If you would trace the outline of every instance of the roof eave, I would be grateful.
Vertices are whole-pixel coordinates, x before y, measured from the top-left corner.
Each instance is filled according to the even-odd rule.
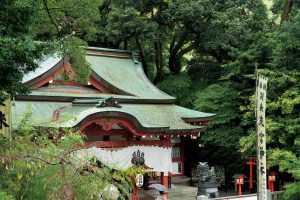
[[[186,118],[182,118],[184,121],[189,123],[198,122],[209,121],[213,120],[213,118],[217,115],[215,114],[211,114],[211,116],[205,117],[196,117]]]
[[[44,101],[63,102],[71,102],[75,100],[76,99],[97,99],[101,98],[101,96],[97,97],[87,97],[67,96],[52,96],[42,95],[44,96],[38,95],[19,95],[15,97],[16,100],[20,100],[31,101],[31,100],[38,101]],[[124,98],[120,98],[114,97],[119,103],[128,103],[147,104],[171,104],[175,103],[176,99],[153,99],[135,98],[131,98],[133,99],[127,98],[129,99]]]

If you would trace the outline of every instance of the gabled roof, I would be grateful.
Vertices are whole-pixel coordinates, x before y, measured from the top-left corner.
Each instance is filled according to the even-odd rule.
[[[137,126],[139,130],[147,132],[163,132],[167,133],[172,132],[176,132],[187,133],[192,132],[196,133],[202,131],[204,127],[200,125],[192,125],[188,122],[210,121],[214,114],[200,112],[178,106],[174,104],[175,98],[161,91],[149,81],[144,72],[141,63],[130,52],[119,50],[106,49],[89,47],[87,50],[86,60],[90,63],[92,72],[90,76],[90,83],[93,84],[88,86],[74,85],[62,85],[48,84],[53,77],[62,71],[68,62],[66,58],[62,58],[57,55],[49,56],[43,58],[38,69],[24,76],[23,83],[32,88],[32,93],[27,96],[18,96],[16,104],[13,108],[13,128],[16,128],[24,116],[27,107],[30,107],[33,118],[30,124],[34,126],[55,127],[78,127],[88,119],[100,117],[120,117],[127,118]],[[97,107],[95,103],[99,102],[112,96],[122,107]]]
[[[135,97],[139,99],[157,100],[174,102],[175,98],[165,93],[160,90],[150,82],[144,73],[141,63],[137,60],[127,51],[98,48],[89,47],[87,51],[86,60],[90,63],[92,72],[91,76],[101,83],[109,88],[115,94]],[[57,55],[55,54],[51,56],[46,56],[40,61],[39,66],[36,70],[25,75],[22,82],[30,86],[39,81],[45,79],[50,76],[54,77],[59,67],[61,67],[67,62]],[[39,91],[33,90],[36,96]],[[44,97],[49,95],[47,93],[43,93]],[[50,92],[49,96],[52,96]]]

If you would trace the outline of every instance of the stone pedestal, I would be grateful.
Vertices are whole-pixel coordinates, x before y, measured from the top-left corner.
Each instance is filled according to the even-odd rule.
[[[200,195],[202,196],[197,196],[197,200],[208,200],[208,197],[204,195]]]
[[[214,198],[219,197],[218,187],[220,187],[220,184],[214,183],[207,182],[203,183],[197,183],[194,185],[198,187],[198,195],[197,193],[198,197],[200,195],[205,195],[211,198]]]

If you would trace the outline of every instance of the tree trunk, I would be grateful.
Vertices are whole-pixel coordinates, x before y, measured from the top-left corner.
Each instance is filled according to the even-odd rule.
[[[177,55],[179,51],[183,46],[185,41],[185,38],[181,38],[175,46],[172,40],[172,42],[170,48],[169,65],[169,67],[170,71],[176,74],[180,73],[181,67],[180,59]]]
[[[136,36],[135,38],[135,41],[140,54],[141,62],[143,66],[144,72],[146,75],[147,77],[148,75],[148,67],[145,57],[145,55],[139,40]]]
[[[284,5],[281,19],[281,23],[286,22],[284,21],[288,21],[289,15],[290,15],[293,4],[293,0],[284,0]]]
[[[128,40],[126,40],[128,39],[124,40],[124,50],[127,50],[128,46]]]
[[[156,75],[153,82],[155,84],[162,80],[163,70],[164,63],[163,62],[162,44],[162,43],[160,41],[154,42],[155,50],[156,59],[155,57],[156,65]]]
[[[177,54],[173,55],[175,54],[171,54],[169,58],[169,67],[170,71],[174,73],[175,74],[179,74],[181,70],[181,65],[179,57],[178,58]]]
[[[183,39],[177,43],[177,44],[173,49],[170,54],[169,63],[170,71],[174,72],[176,74],[180,73],[181,69],[181,60],[183,56],[187,53],[191,51],[197,47],[199,42],[198,40],[195,41],[191,44],[185,48],[183,48],[185,39]],[[172,42],[170,47],[174,45]]]

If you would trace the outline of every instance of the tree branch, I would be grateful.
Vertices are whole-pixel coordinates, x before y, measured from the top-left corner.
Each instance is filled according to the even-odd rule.
[[[290,15],[293,4],[293,0],[284,0],[283,5],[284,3],[283,10],[281,18],[281,23],[285,22],[283,21],[288,21],[289,15]]]
[[[177,54],[178,57],[180,57],[191,51],[197,47],[198,45],[198,41],[197,40],[192,43],[192,44],[185,48],[180,50]]]
[[[55,27],[58,33],[58,35],[60,35],[60,31],[57,25],[53,19],[51,15],[50,11],[47,4],[47,0],[43,0],[43,1],[45,8],[50,20]]]

